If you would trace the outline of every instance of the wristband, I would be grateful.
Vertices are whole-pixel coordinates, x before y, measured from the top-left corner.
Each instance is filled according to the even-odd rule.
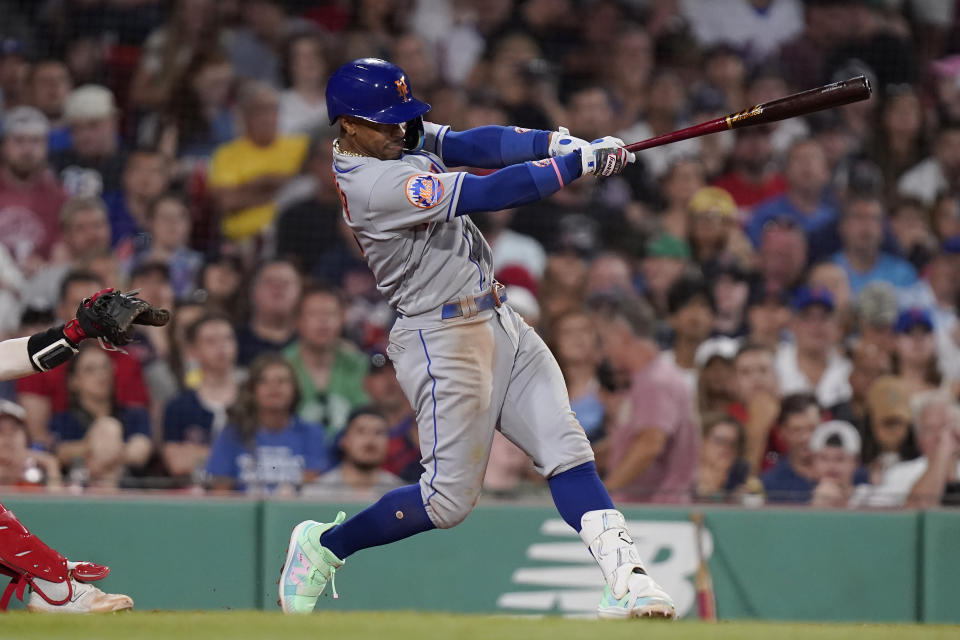
[[[77,321],[73,320],[65,326],[56,327],[33,335],[28,339],[27,349],[32,366],[38,371],[47,371],[69,361],[78,351],[78,344],[85,336],[78,326],[68,328]],[[73,341],[73,337],[78,337],[77,342]]]

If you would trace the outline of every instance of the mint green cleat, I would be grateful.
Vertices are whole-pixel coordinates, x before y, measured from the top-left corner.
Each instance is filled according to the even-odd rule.
[[[344,522],[346,515],[341,510],[332,523],[321,523],[310,520],[299,523],[292,531],[288,545],[286,559],[281,571],[278,583],[279,598],[278,603],[286,614],[307,614],[311,613],[329,581],[333,590],[333,597],[338,598],[334,579],[335,571],[344,565],[344,561],[336,557],[331,551],[320,544],[320,537],[329,529]]]
[[[655,582],[644,573],[631,573],[628,579],[629,588],[621,598],[616,598],[610,586],[606,584],[598,609],[598,617],[602,619],[643,618],[653,618],[676,619],[676,607],[669,595]]]

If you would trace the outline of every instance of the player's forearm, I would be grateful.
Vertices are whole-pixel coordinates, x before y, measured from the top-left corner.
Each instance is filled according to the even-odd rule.
[[[152,450],[152,444],[147,436],[141,434],[137,434],[130,437],[124,448],[124,463],[133,467],[142,467],[148,460]]]
[[[87,457],[88,446],[86,440],[76,440],[74,441],[65,441],[58,444],[56,450],[56,457],[62,465],[69,466],[75,459]]]
[[[244,185],[220,188],[215,191],[215,198],[222,211],[229,213],[266,204],[273,200],[279,187],[271,180],[259,180]]]
[[[468,166],[484,168],[498,168],[548,157],[551,132],[490,125],[459,132],[448,130],[439,138],[438,150],[443,159],[449,166]]]
[[[766,421],[765,417],[757,418],[751,416],[746,425],[745,458],[749,465],[750,469],[750,473],[756,475],[762,469],[763,459],[766,452],[767,442],[769,438],[769,431],[770,423]]]
[[[659,431],[648,429],[641,432],[630,446],[626,456],[610,472],[604,480],[605,486],[611,491],[622,489],[647,470],[663,449],[665,439]]]
[[[494,211],[523,205],[548,197],[579,176],[581,171],[581,160],[578,152],[564,156],[537,162],[531,162],[510,166],[485,176],[464,175],[456,211],[457,215],[486,211]]]
[[[27,337],[10,339],[0,343],[0,380],[10,380],[27,376],[33,373],[48,370],[66,362],[77,352],[77,345],[85,336],[74,320],[66,325],[49,329]]]
[[[956,466],[957,462],[956,457],[946,453],[942,453],[938,451],[930,462],[926,471],[916,482],[908,495],[905,506],[909,508],[925,508],[935,506],[941,502],[949,474],[951,466]]]
[[[28,338],[24,337],[6,340],[0,343],[0,380],[11,380],[29,375],[35,371],[30,359],[27,348]]]

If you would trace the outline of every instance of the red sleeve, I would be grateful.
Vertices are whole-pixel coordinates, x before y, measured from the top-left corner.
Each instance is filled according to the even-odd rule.
[[[49,390],[47,382],[48,378],[47,373],[37,373],[15,380],[16,389],[18,393],[29,393],[39,395],[49,395]]]
[[[737,402],[728,404],[725,410],[726,414],[740,422],[740,423],[745,425],[749,418],[749,415],[745,406],[741,403]]]
[[[26,393],[44,396],[50,399],[52,412],[64,411],[68,408],[67,375],[67,366],[61,366],[54,369],[22,378],[16,381],[16,389],[18,393]]]
[[[117,403],[124,406],[149,407],[149,392],[143,376],[142,368],[139,362],[131,356],[120,352],[111,352],[115,368],[115,391]]]

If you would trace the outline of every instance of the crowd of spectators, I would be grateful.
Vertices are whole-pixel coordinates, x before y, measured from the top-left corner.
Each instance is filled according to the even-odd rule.
[[[85,347],[68,366],[0,387],[0,482],[6,485],[109,489],[123,487],[369,498],[420,475],[417,423],[384,350],[394,317],[343,222],[329,161],[335,129],[325,116],[324,81],[339,64],[364,55],[388,58],[405,69],[414,94],[434,106],[426,118],[462,129],[491,123],[552,130],[562,125],[585,140],[613,134],[633,142],[800,90],[863,74],[875,90],[871,99],[831,111],[651,149],[616,179],[580,179],[547,200],[513,210],[473,216],[492,246],[497,278],[508,287],[510,304],[547,340],[565,374],[572,406],[596,450],[599,469],[615,498],[628,501],[783,502],[831,507],[960,504],[960,18],[954,2],[879,0],[0,0],[0,335],[22,336],[70,318],[82,298],[106,286],[129,289],[175,313],[168,328],[143,328],[124,352]],[[546,491],[526,457],[497,433],[484,483],[489,494],[508,497]]]

